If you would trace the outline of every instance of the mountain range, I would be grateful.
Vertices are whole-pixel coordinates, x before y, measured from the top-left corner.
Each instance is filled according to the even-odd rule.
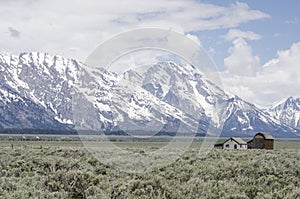
[[[281,102],[274,103],[274,105],[270,108],[267,110],[270,115],[275,118],[281,123],[292,127],[298,129],[300,129],[300,98],[289,97],[289,98],[279,101]]]
[[[268,109],[261,109],[237,96],[229,94],[209,80],[196,67],[189,65],[180,65],[173,62],[159,62],[141,69],[131,69],[119,74],[100,67],[96,68],[89,67],[78,61],[60,56],[54,56],[44,53],[33,52],[16,55],[0,54],[0,130],[13,129],[50,129],[59,131],[86,130],[113,132],[127,132],[139,134],[170,134],[177,132],[188,134],[207,135],[212,135],[219,130],[223,136],[251,136],[260,131],[266,131],[271,133],[276,137],[294,137],[300,135],[299,109],[300,105],[300,99],[290,97],[285,101],[277,104]]]

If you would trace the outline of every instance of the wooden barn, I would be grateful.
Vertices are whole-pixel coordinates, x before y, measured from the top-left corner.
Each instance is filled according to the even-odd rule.
[[[253,139],[247,142],[248,149],[266,149],[270,150],[274,149],[274,139],[272,135],[270,133],[260,132],[255,135]]]
[[[218,144],[215,144],[215,148],[222,149],[247,149],[247,142],[246,142],[242,139],[240,138],[232,137],[228,139],[222,143]]]

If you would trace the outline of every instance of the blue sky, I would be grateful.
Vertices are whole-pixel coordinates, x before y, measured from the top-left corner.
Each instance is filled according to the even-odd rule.
[[[299,1],[293,0],[286,1],[274,0],[242,0],[238,1],[228,0],[205,0],[201,1],[195,0],[129,0],[119,1],[115,0],[105,1],[91,0],[87,2],[78,0],[16,0],[12,1],[6,0],[0,0],[0,52],[17,54],[21,52],[35,51],[46,52],[84,61],[89,54],[101,43],[119,33],[139,28],[154,27],[173,30],[186,35],[202,45],[211,56],[219,69],[223,81],[223,85],[226,90],[260,106],[270,106],[274,101],[291,96],[299,96],[300,76],[299,68],[300,58],[300,26]]]
[[[250,30],[262,36],[262,39],[255,41],[249,41],[249,43],[252,47],[254,54],[260,55],[261,62],[264,63],[276,56],[277,51],[283,49],[288,49],[295,42],[300,41],[300,16],[299,11],[300,5],[300,1],[293,0],[287,1],[273,0],[275,1],[267,0],[261,1],[256,0],[252,1],[240,1],[245,2],[253,9],[257,9],[271,16],[269,18],[253,21],[238,25],[240,30]],[[213,47],[214,49],[218,49],[215,55],[214,59],[218,66],[222,67],[224,57],[228,54],[227,50],[230,44],[228,42],[224,42],[219,36],[226,33],[228,29],[222,29],[220,30],[210,31],[198,32],[199,38],[203,38],[202,43],[205,48]],[[225,6],[237,2],[235,1],[226,1],[215,0],[206,2]],[[211,37],[207,40],[205,39]]]

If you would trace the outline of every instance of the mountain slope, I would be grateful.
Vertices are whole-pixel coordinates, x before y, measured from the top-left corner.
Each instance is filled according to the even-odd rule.
[[[10,56],[0,55],[0,71],[1,75],[0,78],[1,82],[0,87],[0,102],[1,106],[0,111],[1,115],[0,120],[1,121],[0,125],[4,128],[39,128],[43,129],[56,127],[58,129],[67,129],[71,128],[70,125],[66,125],[62,122],[57,120],[58,116],[54,110],[47,108],[46,104],[42,103],[41,98],[39,100],[37,92],[44,89],[43,86],[48,87],[49,85],[47,81],[48,78],[42,75],[42,70],[34,68],[39,66],[39,64],[33,62],[39,61],[33,57],[35,56],[28,57],[32,54],[23,54],[18,57],[14,56]],[[44,93],[48,93],[50,95],[56,95],[52,98],[57,98],[57,92],[49,91],[44,90]],[[44,94],[43,97],[48,96]]]
[[[274,136],[279,137],[283,137],[284,135],[290,137],[294,137],[297,130],[287,125],[279,123],[279,121],[272,117],[267,113],[259,109],[254,105],[239,98],[235,97],[228,100],[227,112],[225,114],[225,120],[223,131],[223,136],[232,136],[234,132],[234,134],[239,135],[242,131],[244,135],[252,136],[254,132],[271,132]]]
[[[241,135],[252,136],[255,132],[264,131],[272,132],[276,136],[281,136],[285,135],[292,136],[298,131],[286,125],[282,125],[275,119],[252,104],[244,101],[237,96],[232,98],[217,86],[204,78],[201,72],[191,66],[179,66],[171,62],[165,62],[163,63],[159,63],[151,67],[147,70],[141,73],[130,71],[125,74],[125,77],[132,82],[138,82],[146,90],[161,100],[187,113],[195,120],[199,121],[198,125],[199,125],[198,133],[205,133],[211,123],[214,126],[218,126],[220,122],[224,123],[222,135],[227,136],[234,135],[232,134]],[[216,108],[216,102],[221,103],[223,107],[222,112],[223,117],[216,120],[212,117]]]
[[[297,131],[286,124],[282,124],[268,114],[249,103],[237,97],[233,98],[203,76],[200,71],[192,66],[181,66],[171,62],[160,62],[143,70],[129,70],[122,74],[116,74],[102,68],[92,68],[74,60],[42,53],[23,53],[17,56],[11,55],[0,55],[0,128],[8,128],[71,129],[76,127],[80,129],[108,131],[133,131],[137,133],[154,132],[178,132],[206,134],[210,125],[216,128],[222,127],[224,122],[223,135],[237,134],[242,135],[252,135],[259,131],[268,131],[278,136],[289,136]],[[218,104],[222,104],[222,111],[216,116],[215,112]]]
[[[269,109],[268,110],[269,114],[280,121],[283,124],[293,127],[297,129],[300,129],[300,98],[296,98],[290,97],[285,100],[275,104]]]

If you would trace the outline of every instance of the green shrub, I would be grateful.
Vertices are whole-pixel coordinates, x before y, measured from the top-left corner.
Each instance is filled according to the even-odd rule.
[[[300,198],[300,155],[299,150],[293,150],[285,149],[269,151],[259,150],[231,151],[213,150],[205,157],[198,157],[198,151],[192,149],[172,164],[151,172],[142,174],[131,174],[112,169],[98,161],[95,157],[84,149],[74,148],[53,148],[34,149],[30,147],[21,150],[14,146],[14,149],[8,148],[1,148],[0,159],[0,198]],[[142,149],[132,149],[146,156],[148,148]]]

